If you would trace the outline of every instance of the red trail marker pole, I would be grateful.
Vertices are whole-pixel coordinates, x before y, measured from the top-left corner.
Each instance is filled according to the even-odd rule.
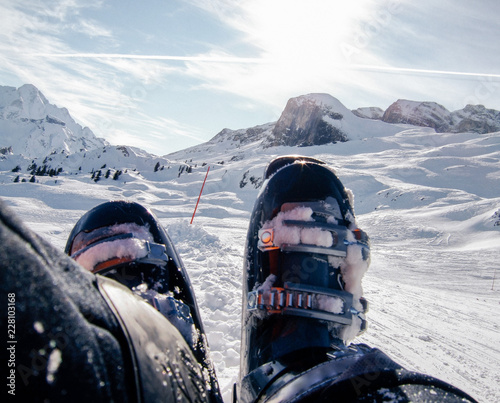
[[[192,224],[196,213],[201,196],[202,195],[203,189],[205,185],[206,179],[207,179],[210,168],[210,166],[208,166],[207,172],[201,188],[199,196],[194,210],[192,218],[190,224]]]

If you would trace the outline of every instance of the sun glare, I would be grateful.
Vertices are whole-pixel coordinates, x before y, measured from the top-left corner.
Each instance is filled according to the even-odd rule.
[[[325,0],[309,1],[292,1],[280,0],[278,1],[268,1],[246,2],[242,7],[247,20],[238,28],[245,30],[252,40],[254,45],[261,49],[264,57],[279,63],[288,63],[293,62],[294,67],[306,64],[313,65],[319,63],[343,63],[340,43],[348,41],[359,27],[360,23],[369,13],[372,2],[367,0],[354,2]]]

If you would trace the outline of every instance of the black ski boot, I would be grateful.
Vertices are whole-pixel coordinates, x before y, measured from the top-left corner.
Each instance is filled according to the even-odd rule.
[[[244,276],[241,369],[242,382],[240,394],[241,401],[252,401],[269,392],[270,385],[293,367],[295,372],[300,365],[304,370],[328,359],[328,354],[346,349],[346,342],[364,330],[366,326],[364,314],[368,303],[362,298],[361,279],[369,264],[370,253],[368,236],[357,227],[348,192],[334,173],[321,161],[306,157],[288,156],[276,159],[270,163],[264,174],[264,187],[256,201],[248,232]]]
[[[65,248],[65,253],[69,255],[87,270],[119,282],[147,301],[165,316],[181,333],[200,365],[203,373],[206,377],[206,386],[212,401],[221,401],[218,384],[209,354],[207,340],[190,280],[181,260],[170,238],[151,211],[136,203],[121,201],[114,201],[101,204],[83,215],[71,232]],[[121,309],[119,301],[111,301],[126,323],[128,318],[133,324],[133,313]]]
[[[363,345],[349,345],[349,341],[365,330],[367,303],[362,296],[361,280],[369,265],[370,257],[370,245],[368,237],[356,224],[350,195],[334,172],[321,161],[309,157],[288,156],[278,158],[271,162],[265,172],[263,188],[256,201],[251,218],[247,239],[244,270],[240,384],[235,389],[235,402],[343,402],[360,401],[373,402],[384,401],[385,392],[397,401],[410,401],[406,397],[430,396],[439,401],[449,395],[454,398],[455,389],[435,379],[407,371],[379,350]],[[411,384],[408,391],[402,388],[407,383]]]

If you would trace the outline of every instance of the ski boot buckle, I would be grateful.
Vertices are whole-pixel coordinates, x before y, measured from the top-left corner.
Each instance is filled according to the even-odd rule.
[[[362,318],[364,317],[364,312],[357,311],[352,305],[353,298],[352,294],[345,291],[328,289],[318,287],[285,282],[283,288],[279,287],[274,287],[253,291],[248,294],[247,309],[251,312],[264,311],[269,314],[279,314],[297,316],[334,322],[346,325],[351,325],[353,314]]]

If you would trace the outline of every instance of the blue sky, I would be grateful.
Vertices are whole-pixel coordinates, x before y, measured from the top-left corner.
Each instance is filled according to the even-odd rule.
[[[439,1],[375,0],[168,0],[122,1],[74,0],[1,0],[0,8],[0,85],[19,86],[28,82],[37,86],[52,103],[68,108],[75,119],[112,143],[138,146],[155,154],[162,155],[207,141],[224,128],[241,129],[277,120],[289,98],[313,92],[330,93],[351,109],[364,106],[378,106],[384,109],[399,98],[438,102],[450,110],[459,109],[470,103],[500,110],[500,27],[497,21],[500,11],[500,1],[443,0]]]

